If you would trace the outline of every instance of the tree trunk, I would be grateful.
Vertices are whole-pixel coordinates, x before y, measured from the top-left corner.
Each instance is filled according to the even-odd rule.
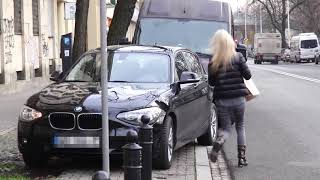
[[[114,11],[114,15],[112,20],[108,34],[108,45],[115,45],[119,44],[120,40],[126,37],[126,34],[132,18],[134,12],[135,6],[137,0],[118,0]]]
[[[87,49],[87,24],[88,14],[89,4],[89,0],[77,0],[76,5],[76,12],[75,17],[76,15],[75,22],[75,27],[74,42],[72,55],[73,59],[72,57],[73,64],[83,53],[85,53]]]

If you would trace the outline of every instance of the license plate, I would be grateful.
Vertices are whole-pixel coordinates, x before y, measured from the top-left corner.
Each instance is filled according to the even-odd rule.
[[[53,141],[53,146],[56,148],[99,148],[100,146],[100,137],[72,137],[58,136],[54,136]]]

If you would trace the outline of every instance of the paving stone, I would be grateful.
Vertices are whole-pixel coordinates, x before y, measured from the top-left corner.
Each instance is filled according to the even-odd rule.
[[[208,158],[208,153],[211,151],[211,147],[198,146],[195,144],[189,144],[177,151],[175,153],[173,160],[172,167],[168,170],[153,170],[153,180],[201,180],[211,179],[216,180],[230,180],[230,174],[227,168],[226,162],[221,152],[218,157],[218,163],[212,163]],[[47,177],[54,177],[52,179],[62,180],[69,179],[83,180],[87,179],[91,179],[94,172],[101,167],[86,167],[86,161],[84,166],[77,167],[78,163],[83,164],[79,161],[73,162],[72,159],[65,163],[61,162],[47,170],[48,172]],[[24,166],[22,157],[17,148],[16,130],[0,135],[0,162],[16,162],[20,163],[22,167]],[[111,168],[111,176],[112,180],[123,180],[123,171],[120,164],[119,166]],[[59,169],[60,175],[57,176],[56,171],[53,176],[51,172],[54,168]],[[198,173],[206,176],[200,176],[196,179]],[[46,179],[46,175],[40,175]]]

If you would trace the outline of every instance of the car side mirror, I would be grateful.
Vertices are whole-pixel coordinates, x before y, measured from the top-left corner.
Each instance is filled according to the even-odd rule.
[[[193,72],[185,71],[184,73],[183,71],[180,77],[180,82],[178,83],[182,84],[195,83],[200,81],[199,75],[198,74]]]
[[[180,77],[180,81],[177,82],[171,85],[174,90],[174,91],[176,95],[180,93],[181,89],[181,84],[183,84],[196,83],[200,81],[199,75],[198,74],[193,72],[185,71],[184,73],[183,71]]]
[[[51,74],[50,79],[51,81],[55,81],[56,82],[60,80],[63,73],[60,71],[55,71]]]

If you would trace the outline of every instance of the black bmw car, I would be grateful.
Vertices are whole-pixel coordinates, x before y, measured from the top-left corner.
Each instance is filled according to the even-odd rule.
[[[159,168],[165,169],[170,167],[174,150],[179,148],[197,138],[199,145],[210,145],[214,140],[216,132],[216,115],[215,108],[212,102],[212,92],[208,86],[205,72],[198,59],[197,55],[190,51],[179,47],[141,46],[127,45],[108,47],[108,59],[109,85],[108,89],[110,154],[122,154],[121,148],[126,142],[125,137],[128,131],[133,129],[138,132],[142,115],[150,116],[150,123],[154,128],[153,153],[154,165]],[[100,48],[84,53],[68,72],[54,74],[51,78],[55,82],[30,97],[27,101],[19,117],[18,130],[18,147],[23,156],[26,165],[32,167],[46,164],[51,156],[101,155],[102,118],[101,111],[101,61]]]

